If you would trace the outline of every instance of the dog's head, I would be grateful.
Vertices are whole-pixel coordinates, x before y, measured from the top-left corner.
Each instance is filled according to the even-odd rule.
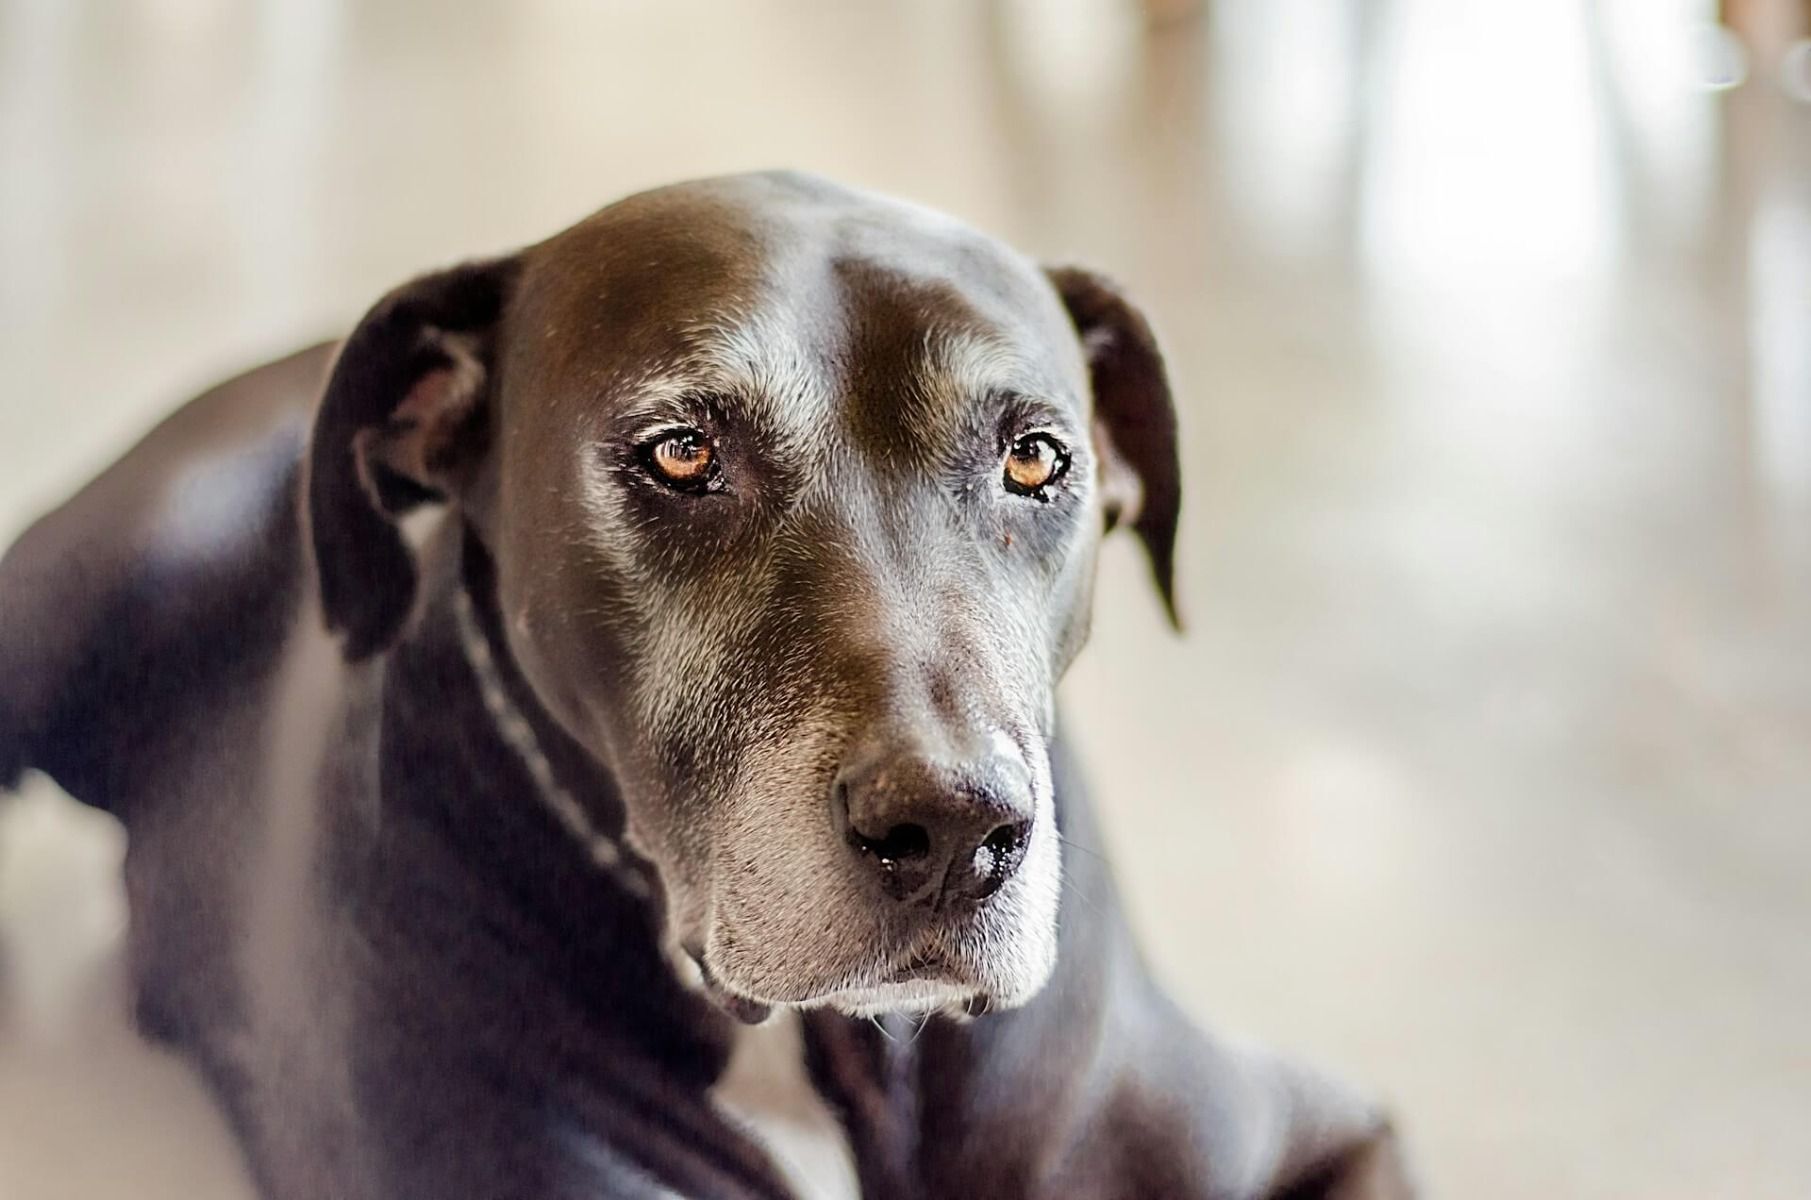
[[[452,502],[493,558],[507,646],[543,705],[620,783],[631,841],[658,869],[672,931],[723,991],[759,1004],[831,1004],[855,1013],[1028,1000],[1052,971],[1061,866],[1048,755],[1055,686],[1086,638],[1096,544],[1106,528],[1128,521],[1144,542],[1167,605],[1179,491],[1173,408],[1149,327],[1106,282],[1082,271],[1045,271],[993,240],[925,211],[801,176],[763,174],[682,185],[635,196],[516,256],[424,277],[380,302],[345,345],[324,398],[311,451],[309,506],[323,605],[353,659],[379,652],[407,624],[416,574],[394,518],[424,499]]]

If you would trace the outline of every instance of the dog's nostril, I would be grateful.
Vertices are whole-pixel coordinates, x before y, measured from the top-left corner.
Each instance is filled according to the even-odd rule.
[[[991,852],[995,858],[1003,858],[1018,850],[1024,835],[1024,826],[1017,824],[1007,824],[995,829],[983,842],[983,848]]]
[[[973,902],[998,892],[1022,865],[1031,836],[1033,806],[1023,769],[1010,761],[990,758],[950,764],[923,755],[891,753],[884,756],[860,758],[833,781],[831,796],[833,829],[863,863],[862,871],[877,879],[880,890],[895,901],[938,909],[946,902]]]
[[[922,825],[905,823],[892,826],[881,838],[870,838],[853,829],[849,832],[851,843],[860,851],[872,855],[884,863],[919,860],[927,857],[930,851],[930,835]]]
[[[978,899],[984,899],[996,892],[1016,868],[1024,853],[1029,824],[1021,822],[999,826],[990,833],[976,849],[972,865],[976,881],[975,894]]]

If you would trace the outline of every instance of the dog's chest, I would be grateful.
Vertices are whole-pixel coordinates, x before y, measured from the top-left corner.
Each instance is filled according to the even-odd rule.
[[[764,1147],[801,1200],[859,1200],[859,1186],[849,1145],[842,1126],[811,1083],[806,1070],[800,1022],[796,1012],[780,1012],[762,1025],[741,1027],[727,1072],[711,1093],[719,1109]]]

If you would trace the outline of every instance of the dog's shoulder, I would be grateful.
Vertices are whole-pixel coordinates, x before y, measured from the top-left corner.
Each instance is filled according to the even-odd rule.
[[[283,615],[296,600],[301,571],[294,491],[308,424],[333,347],[318,346],[231,379],[184,405],[73,497],[32,525],[0,559],[0,783],[12,783],[25,769],[42,769],[78,798],[119,812],[147,748],[211,691],[222,675],[269,657],[283,637]]]

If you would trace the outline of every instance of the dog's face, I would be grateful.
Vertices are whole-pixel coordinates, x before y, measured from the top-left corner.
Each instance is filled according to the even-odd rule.
[[[455,499],[493,558],[508,647],[542,703],[619,781],[632,845],[657,867],[673,935],[722,993],[761,1005],[831,1003],[851,1013],[1026,1001],[1054,965],[1061,859],[1047,754],[1055,685],[1085,639],[1095,549],[1103,528],[1134,509],[1166,592],[1177,495],[1173,419],[1148,329],[1093,276],[1045,272],[993,241],[933,214],[794,176],[753,176],[685,185],[631,198],[514,259],[430,278],[380,304],[343,352],[317,429],[311,499],[326,608],[356,656],[392,637],[409,597],[372,607],[332,578],[347,508],[332,462],[350,463],[363,500],[394,509],[430,493]],[[381,392],[387,411],[334,414]]]

